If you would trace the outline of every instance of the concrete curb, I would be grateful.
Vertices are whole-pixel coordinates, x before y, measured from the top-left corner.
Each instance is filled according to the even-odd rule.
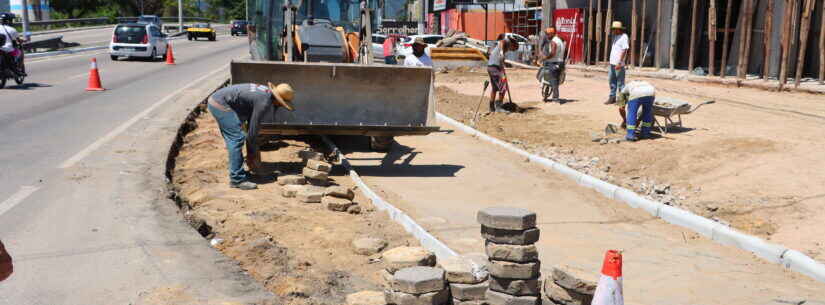
[[[351,165],[344,155],[339,151],[335,145],[326,135],[323,140],[336,154],[342,164],[349,172],[350,177],[355,183],[364,195],[371,200],[372,204],[380,210],[386,211],[391,219],[403,226],[405,230],[416,238],[421,243],[423,247],[433,252],[439,260],[457,256],[458,254],[428,232],[405,213],[380,197],[366,185],[355,170],[353,170]]]
[[[462,131],[483,140],[494,144],[528,158],[530,162],[536,162],[547,168],[552,169],[586,187],[594,189],[608,198],[624,202],[634,208],[641,208],[656,217],[660,218],[669,223],[689,229],[696,232],[721,244],[732,246],[748,251],[765,260],[775,263],[779,263],[790,269],[808,276],[820,282],[825,282],[825,265],[797,251],[789,249],[783,246],[767,242],[757,237],[745,234],[713,221],[684,210],[663,204],[643,197],[630,190],[605,182],[586,174],[582,173],[549,159],[535,155],[465,125],[441,113],[435,113],[438,119],[449,124]]]

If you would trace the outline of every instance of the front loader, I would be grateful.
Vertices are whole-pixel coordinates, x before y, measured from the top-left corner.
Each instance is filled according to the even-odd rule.
[[[263,118],[261,133],[267,135],[353,135],[370,136],[372,149],[387,150],[393,136],[426,135],[439,129],[435,123],[435,102],[434,97],[432,68],[374,64],[371,50],[373,22],[371,11],[378,6],[376,0],[357,2],[346,0],[305,0],[295,4],[287,0],[250,0],[250,59],[234,60],[231,64],[232,83],[289,83],[295,90],[295,112],[279,108]]]

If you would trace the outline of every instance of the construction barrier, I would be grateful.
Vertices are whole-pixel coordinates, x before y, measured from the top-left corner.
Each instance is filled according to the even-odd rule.
[[[483,133],[440,113],[436,113],[437,118],[466,133],[526,157],[529,161],[538,163],[547,168],[552,169],[586,187],[591,188],[601,193],[607,198],[623,202],[634,208],[639,208],[669,223],[689,229],[721,244],[733,246],[753,253],[757,256],[768,261],[781,264],[787,268],[806,275],[820,282],[825,282],[825,265],[797,251],[789,249],[783,246],[767,242],[757,237],[745,234],[737,231],[719,223],[684,210],[663,204],[643,197],[630,190],[614,185],[591,176],[577,171],[557,162],[531,153]]]

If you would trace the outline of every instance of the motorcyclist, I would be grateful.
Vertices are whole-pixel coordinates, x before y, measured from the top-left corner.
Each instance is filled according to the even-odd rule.
[[[22,43],[18,33],[11,25],[15,17],[15,15],[11,13],[0,13],[0,23],[2,23],[2,29],[0,29],[0,36],[4,36],[0,40],[3,40],[2,46],[0,46],[0,50],[3,54],[3,60],[7,67],[11,67],[11,70],[18,74],[18,75],[25,76],[25,72],[20,69],[20,65],[19,63],[24,53],[16,46]]]

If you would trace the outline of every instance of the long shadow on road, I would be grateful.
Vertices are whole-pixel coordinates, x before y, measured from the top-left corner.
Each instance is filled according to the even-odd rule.
[[[362,136],[338,136],[332,138],[342,153],[351,161],[353,168],[359,175],[381,177],[453,177],[465,166],[446,164],[421,164],[415,165],[411,164],[415,157],[421,153],[413,147],[406,146],[396,142],[392,143],[390,150],[385,153],[376,152],[369,148],[369,138]]]

